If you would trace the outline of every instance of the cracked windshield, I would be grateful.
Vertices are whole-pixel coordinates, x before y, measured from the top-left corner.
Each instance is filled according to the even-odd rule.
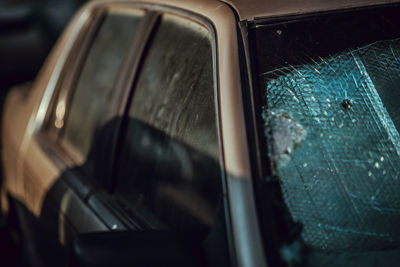
[[[268,175],[279,182],[283,200],[292,221],[302,226],[297,238],[307,249],[307,266],[383,266],[400,261],[400,229],[398,223],[400,219],[400,103],[400,59],[399,8],[373,10],[369,10],[338,15],[334,14],[277,24],[260,23],[253,32],[258,83],[261,144],[270,171]],[[293,261],[290,255],[280,252],[285,261]]]

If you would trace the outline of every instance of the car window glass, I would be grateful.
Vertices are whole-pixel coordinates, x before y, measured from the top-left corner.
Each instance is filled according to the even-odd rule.
[[[72,99],[66,124],[63,140],[66,144],[75,150],[81,161],[87,156],[94,134],[101,125],[111,102],[114,84],[116,80],[125,57],[131,44],[142,15],[140,11],[135,11],[113,10],[105,16],[104,20],[101,25],[89,51],[76,84],[76,89]]]
[[[272,193],[271,184],[279,180],[280,191],[275,190],[274,202],[281,203],[281,213],[292,221],[287,220],[287,226],[295,235],[286,235],[279,233],[283,243],[298,238],[307,248],[306,260],[313,266],[355,266],[370,262],[377,266],[390,266],[400,258],[400,232],[398,228],[400,202],[398,202],[400,154],[399,86],[400,82],[400,42],[399,19],[400,5],[308,17],[304,19],[254,27],[249,35],[254,38],[254,56],[258,79],[256,100],[258,104],[260,133],[264,168],[273,170],[269,173],[273,178],[266,182],[258,197],[266,240],[276,239],[270,229],[271,214],[266,200]],[[297,227],[302,231],[291,230]]]
[[[140,221],[153,227],[165,227],[180,231],[192,229],[205,230],[213,224],[221,191],[220,167],[218,162],[219,154],[215,111],[211,37],[207,29],[199,24],[171,15],[164,15],[154,36],[136,85],[130,110],[127,128],[119,163],[117,182],[117,192],[126,202],[127,207]]]

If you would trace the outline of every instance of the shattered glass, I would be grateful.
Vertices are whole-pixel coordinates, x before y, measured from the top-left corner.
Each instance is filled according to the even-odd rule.
[[[264,79],[266,104],[263,108],[264,128],[268,143],[271,158],[281,184],[285,202],[294,220],[303,223],[302,239],[311,247],[327,251],[347,249],[356,250],[393,248],[400,246],[400,179],[400,39],[375,42],[363,47],[327,57],[315,59],[307,65],[285,67],[261,74]]]

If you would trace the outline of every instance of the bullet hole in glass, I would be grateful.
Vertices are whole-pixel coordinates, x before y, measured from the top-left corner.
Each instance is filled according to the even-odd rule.
[[[347,109],[347,110],[351,108],[352,104],[350,100],[349,99],[345,99],[341,102],[341,106],[345,109]]]

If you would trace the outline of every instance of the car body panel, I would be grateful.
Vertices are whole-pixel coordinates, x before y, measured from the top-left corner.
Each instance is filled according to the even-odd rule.
[[[43,108],[50,100],[66,58],[82,25],[86,20],[85,12],[80,12],[75,17],[52,51],[34,83],[28,92],[19,90],[11,90],[6,99],[3,116],[2,152],[3,160],[7,160],[4,166],[5,181],[8,189],[14,198],[25,202],[27,200],[24,192],[25,176],[24,178],[25,170],[26,157],[39,161],[32,164],[28,172],[40,172],[40,176],[41,184],[48,186],[55,182],[60,170],[56,171],[56,166],[51,162],[43,163],[42,160],[46,159],[38,148],[37,141],[34,137],[43,122],[47,107]],[[44,198],[42,189],[37,189],[41,192],[35,192],[31,191],[36,197],[27,201],[28,206],[30,211],[37,216],[40,216],[41,204]],[[8,208],[4,192],[3,191],[2,202],[3,210],[7,211]],[[45,164],[47,168],[40,165]],[[10,140],[14,140],[11,144]]]

